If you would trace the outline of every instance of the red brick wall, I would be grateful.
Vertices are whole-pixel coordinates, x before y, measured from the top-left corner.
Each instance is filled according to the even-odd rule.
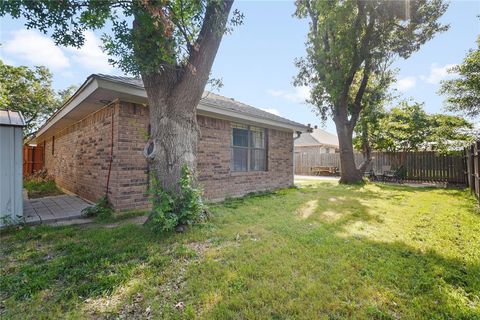
[[[148,108],[130,103],[122,102],[119,114],[119,132],[117,136],[118,145],[114,160],[115,176],[113,186],[117,192],[115,202],[115,208],[119,210],[136,209],[146,209],[150,207],[148,199],[148,167],[146,159],[143,155],[143,151],[148,135]]]
[[[112,112],[118,113],[120,108],[118,103],[113,103],[63,130],[55,132],[54,139],[50,137],[45,140],[45,167],[50,174],[54,176],[57,184],[61,187],[91,201],[96,201],[105,195],[111,148]],[[118,117],[114,116],[114,138],[117,134]],[[115,188],[110,188],[110,198],[116,198]],[[114,154],[117,146],[114,142]],[[55,150],[52,155],[52,146]]]
[[[112,121],[111,113],[114,109],[114,155],[110,180],[109,197],[117,210],[144,209],[149,207],[147,192],[148,176],[148,165],[142,154],[148,132],[148,108],[130,103],[116,102],[62,131],[55,134],[55,155],[51,155],[52,139],[46,139],[45,164],[46,168],[55,178],[58,185],[87,199],[95,201],[104,195],[110,155]],[[268,129],[268,172],[230,172],[230,140],[231,130],[229,121],[202,116],[197,116],[201,133],[198,149],[198,179],[204,190],[205,196],[211,200],[218,200],[228,197],[240,196],[250,192],[287,187],[293,184],[293,161],[292,157],[293,139],[291,132]]]
[[[261,191],[291,186],[293,182],[293,162],[292,158],[293,144],[293,136],[291,132],[281,131],[272,129],[268,129],[268,171],[258,172],[230,172],[231,142],[231,130],[229,121],[199,116],[198,121],[201,131],[201,135],[198,148],[198,179],[204,189],[205,196],[213,201],[229,197],[240,196],[250,192]]]

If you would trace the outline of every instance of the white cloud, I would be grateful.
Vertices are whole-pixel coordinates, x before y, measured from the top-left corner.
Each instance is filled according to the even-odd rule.
[[[414,77],[405,77],[400,79],[395,83],[394,87],[398,90],[404,92],[414,87],[416,83],[416,78]]]
[[[293,102],[299,103],[303,102],[310,97],[310,88],[309,88],[305,86],[300,86],[302,87],[295,87],[293,93],[292,91],[274,90],[268,90],[268,94],[269,94],[276,97],[280,97]]]
[[[99,73],[108,73],[115,70],[108,62],[108,56],[100,49],[101,41],[92,31],[86,31],[84,45],[80,48],[56,46],[52,39],[36,31],[32,30],[23,29],[12,32],[12,38],[4,43],[4,52],[7,54],[10,61],[19,59],[35,65],[43,65],[54,71],[60,71],[64,74],[72,74],[72,71],[80,69],[86,69],[92,72]]]
[[[280,112],[277,109],[273,108],[268,108],[262,109],[264,108],[260,108],[261,110],[271,113],[275,115],[280,116]]]
[[[64,54],[60,47],[57,47],[51,39],[34,30],[29,30],[24,29],[13,32],[12,38],[10,40],[6,41],[4,47],[5,53],[9,54],[11,59],[14,58],[19,58],[36,65],[43,65],[53,70],[65,68],[70,66],[68,58]]]
[[[70,53],[72,61],[76,63],[81,65],[82,67],[90,69],[95,72],[102,73],[111,72],[113,68],[108,62],[108,55],[102,51],[100,47],[101,43],[100,39],[96,37],[94,33],[90,31],[86,31],[85,36],[85,42],[83,46],[79,49],[71,47],[66,48],[66,51]]]
[[[455,66],[455,64],[448,64],[441,66],[435,63],[431,64],[430,73],[428,76],[421,76],[421,79],[431,84],[438,84],[440,81],[452,76],[452,74],[448,73],[448,69],[449,69]]]

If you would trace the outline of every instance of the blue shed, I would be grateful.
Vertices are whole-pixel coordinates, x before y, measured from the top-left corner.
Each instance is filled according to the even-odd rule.
[[[22,165],[23,129],[25,122],[21,113],[7,110],[0,110],[0,226],[8,224],[17,223],[23,218],[23,190]]]

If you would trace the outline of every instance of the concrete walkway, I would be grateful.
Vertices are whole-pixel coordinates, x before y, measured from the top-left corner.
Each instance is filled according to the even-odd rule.
[[[78,219],[82,218],[81,211],[85,208],[91,206],[91,204],[76,196],[72,195],[61,195],[57,196],[53,196],[33,199],[24,199],[24,214],[25,222],[30,225],[45,224],[53,224],[68,220]],[[84,219],[85,222],[90,222],[90,219]]]
[[[313,181],[337,181],[341,178],[338,176],[313,176],[299,175],[295,175],[294,178],[295,182],[308,180]]]
[[[410,181],[402,183],[390,182],[376,181],[374,182],[378,183],[401,186],[406,186],[420,188],[428,188],[432,187],[441,188],[446,188],[446,183],[442,182],[434,182]],[[341,177],[337,176],[316,176],[294,175],[294,182],[296,183],[308,181],[339,181]]]

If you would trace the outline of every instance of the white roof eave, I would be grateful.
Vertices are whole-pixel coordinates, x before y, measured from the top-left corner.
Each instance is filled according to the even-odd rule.
[[[147,102],[147,96],[145,90],[139,86],[125,84],[91,76],[85,82],[79,89],[56,114],[53,115],[36,133],[34,140],[44,134],[56,123],[76,108],[98,89],[108,90],[122,94],[122,96],[129,95],[137,101],[140,99]],[[211,104],[200,101],[197,110],[198,114],[231,120],[244,121],[254,124],[258,124],[283,130],[306,132],[307,126],[299,126],[269,119],[260,118],[240,113]]]
[[[87,79],[87,80],[79,89],[56,114],[55,114],[39,129],[35,135],[36,138],[46,133],[51,126],[59,121],[66,115],[74,109],[89,96],[96,90],[99,88],[98,81],[92,77]]]

